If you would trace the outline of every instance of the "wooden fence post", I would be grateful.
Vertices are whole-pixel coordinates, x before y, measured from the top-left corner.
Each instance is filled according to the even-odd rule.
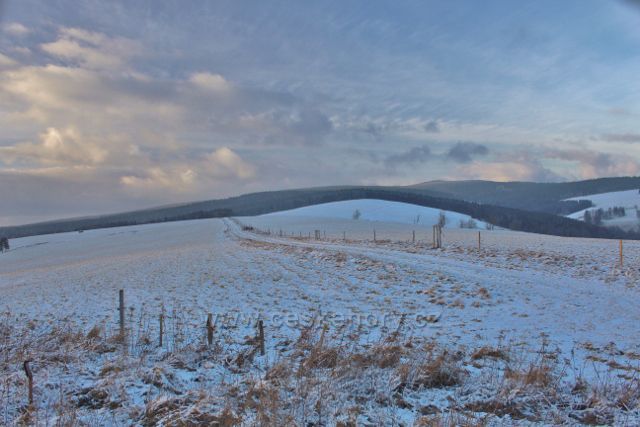
[[[264,332],[263,321],[259,319],[258,324],[259,339],[260,351],[261,355],[265,356],[265,345]]]
[[[34,404],[33,399],[33,377],[32,372],[29,365],[30,361],[28,360],[23,362],[23,368],[27,377],[28,381],[28,395],[29,405],[32,409]]]
[[[213,326],[212,315],[210,312],[207,317],[207,321],[206,325],[207,331],[207,341],[209,348],[212,344],[213,340]]]
[[[343,241],[346,241],[346,231],[343,231]]]
[[[481,233],[482,232],[478,231],[478,251],[482,250],[481,249]]]
[[[376,238],[376,231],[377,230],[373,229],[373,240],[375,243],[377,239]]]
[[[163,347],[163,343],[164,325],[164,307],[159,317],[159,347]]]
[[[438,227],[434,225],[433,228],[433,234],[432,245],[435,250],[436,244],[436,227]]]
[[[442,246],[442,227],[439,225],[434,225],[433,228],[433,247],[434,249],[443,247]]]
[[[124,290],[122,289],[120,290],[119,291],[119,318],[120,334],[120,338],[124,341],[126,331],[125,326],[125,309],[124,294]]]
[[[623,267],[624,263],[623,256],[623,241],[622,238],[619,242],[619,253],[620,263],[620,267]]]
[[[412,243],[416,244],[415,243],[415,230],[413,230],[412,233]]]

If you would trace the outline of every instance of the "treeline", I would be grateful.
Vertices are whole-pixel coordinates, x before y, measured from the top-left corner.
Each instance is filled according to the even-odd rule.
[[[465,181],[436,181],[419,184],[411,187],[427,191],[438,196],[526,210],[532,210],[562,215],[567,215],[591,207],[591,203],[587,200],[565,200],[571,198],[580,198],[588,195],[629,190],[638,190],[640,186],[640,177],[612,177],[573,182],[549,183],[519,182]]]
[[[199,202],[178,206],[167,207],[91,218],[74,219],[21,226],[0,228],[0,235],[11,237],[84,230],[99,228],[182,220],[236,216],[250,216],[292,209],[316,204],[357,199],[377,199],[415,204],[422,206],[462,213],[497,226],[519,231],[565,236],[611,238],[640,239],[640,233],[628,232],[617,229],[607,228],[547,213],[530,211],[428,195],[419,189],[394,187],[328,187],[312,189],[288,190],[250,194],[232,198]]]
[[[610,220],[615,218],[624,217],[626,216],[626,208],[621,206],[617,207],[610,207],[607,209],[600,208],[593,210],[589,210],[585,211],[584,216],[584,221],[588,223],[598,225],[602,225],[604,220]]]
[[[547,213],[527,211],[450,199],[436,198],[413,192],[392,191],[371,189],[361,190],[341,190],[337,192],[336,197],[342,200],[350,199],[371,198],[417,204],[422,206],[458,212],[497,226],[517,231],[572,237],[584,237],[605,238],[640,239],[640,233],[622,230],[618,228],[607,228]]]
[[[17,238],[35,235],[50,234],[69,232],[82,232],[86,230],[132,226],[145,224],[189,220],[196,219],[219,218],[232,216],[233,212],[228,209],[213,209],[209,211],[200,210],[195,212],[182,213],[173,215],[150,216],[146,215],[139,215],[135,212],[100,217],[77,219],[63,220],[51,222],[29,224],[21,226],[0,227],[0,232],[12,238]],[[128,218],[124,219],[113,220],[114,216]]]
[[[6,237],[0,237],[0,253],[10,250],[10,248],[9,239]]]

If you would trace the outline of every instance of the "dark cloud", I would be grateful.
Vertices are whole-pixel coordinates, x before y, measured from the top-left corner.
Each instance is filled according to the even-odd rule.
[[[553,150],[547,150],[544,154],[544,158],[564,160],[577,163],[576,172],[579,173],[578,177],[584,179],[606,176],[626,176],[637,175],[640,171],[640,164],[634,159],[628,156],[622,156],[616,155],[584,149],[576,149],[570,150],[557,149]]]
[[[446,156],[449,159],[461,163],[467,163],[473,160],[473,156],[483,156],[489,154],[489,149],[484,145],[476,143],[470,142],[459,142],[450,148]]]
[[[433,133],[439,133],[440,131],[440,129],[438,123],[434,120],[432,120],[424,125],[424,129],[426,132]]]
[[[432,156],[430,148],[426,144],[421,146],[414,147],[409,150],[405,152],[388,156],[385,160],[385,164],[390,167],[395,167],[404,164],[416,164],[423,163],[429,160]]]
[[[605,141],[612,142],[635,143],[640,143],[640,134],[634,133],[623,133],[619,134],[608,134],[602,135],[601,139]]]
[[[316,144],[322,142],[325,136],[329,134],[332,131],[333,127],[332,123],[326,115],[319,111],[314,109],[304,108],[296,115],[290,126],[290,130],[300,137],[301,140],[307,143]]]

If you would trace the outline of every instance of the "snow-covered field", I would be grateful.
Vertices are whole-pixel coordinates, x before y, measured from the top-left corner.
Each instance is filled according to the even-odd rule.
[[[569,218],[584,220],[584,215],[587,210],[592,211],[601,208],[605,210],[616,207],[624,207],[627,214],[623,217],[614,218],[603,222],[605,226],[617,226],[626,229],[636,229],[640,224],[640,219],[637,214],[637,211],[640,206],[640,194],[639,190],[628,190],[622,191],[590,195],[568,199],[566,200],[591,200],[594,206],[588,209],[582,210],[568,215]]]
[[[490,425],[606,423],[639,424],[640,315],[640,243],[624,242],[624,266],[619,266],[618,242],[593,239],[571,239],[511,232],[481,230],[481,249],[477,247],[478,230],[445,229],[442,249],[431,249],[431,225],[367,220],[364,207],[361,220],[285,214],[227,220],[189,221],[13,239],[11,251],[0,256],[0,424],[23,422],[44,425],[83,423],[91,425],[172,425],[183,419],[199,425],[430,425],[486,422]],[[35,381],[35,409],[27,411],[26,381],[22,361],[30,359]],[[125,289],[127,334],[123,343],[118,335],[118,289]],[[266,355],[259,355],[256,328],[258,318],[264,321]],[[213,314],[213,345],[207,346],[206,314]],[[165,314],[163,345],[159,347],[159,314]],[[307,237],[315,229],[323,231],[320,241]],[[374,224],[378,235],[376,243],[370,234]]]
[[[377,222],[411,224],[422,226],[431,226],[438,223],[441,211],[447,219],[444,228],[458,228],[461,221],[467,222],[472,218],[468,215],[405,203],[379,200],[375,199],[359,199],[314,205],[266,215],[262,217],[302,217],[311,218],[315,220],[319,218],[344,219],[353,219],[354,213],[358,212],[358,220],[365,222]],[[485,223],[476,220],[478,226],[485,227]]]

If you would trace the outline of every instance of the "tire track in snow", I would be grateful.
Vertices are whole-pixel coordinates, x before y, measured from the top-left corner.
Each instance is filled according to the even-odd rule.
[[[483,328],[476,329],[475,333],[486,334],[488,339],[504,334],[505,330],[513,336],[531,339],[543,335],[547,336],[567,354],[578,344],[589,342],[603,346],[612,342],[625,351],[638,351],[640,334],[634,326],[640,319],[637,307],[640,300],[637,292],[622,287],[610,285],[593,278],[581,279],[535,269],[513,270],[507,265],[501,268],[446,258],[444,254],[417,254],[382,248],[373,248],[350,244],[338,244],[330,242],[307,242],[243,232],[235,222],[225,220],[231,234],[240,239],[327,252],[339,252],[408,267],[418,272],[436,272],[454,280],[464,288],[477,283],[488,289],[497,304],[490,309],[454,311],[458,327],[467,328],[474,318],[480,318]],[[452,335],[464,336],[466,331],[450,331]],[[468,337],[463,341],[474,341]]]

